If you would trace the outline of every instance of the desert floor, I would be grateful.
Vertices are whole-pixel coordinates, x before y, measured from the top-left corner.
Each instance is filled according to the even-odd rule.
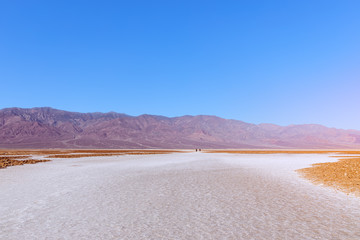
[[[330,153],[315,154],[311,153],[295,154],[282,153],[260,154],[196,153],[181,153],[141,155],[121,155],[75,158],[65,158],[55,157],[49,162],[0,169],[0,239],[360,239],[360,199],[329,187],[316,185],[301,177],[295,170],[308,167],[315,163],[334,162],[338,160]]]

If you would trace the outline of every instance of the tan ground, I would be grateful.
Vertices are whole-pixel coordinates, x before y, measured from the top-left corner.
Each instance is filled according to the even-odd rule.
[[[11,166],[21,165],[28,164],[34,164],[40,162],[46,162],[51,160],[45,160],[29,159],[25,159],[31,157],[29,156],[18,156],[12,157],[8,156],[10,157],[0,157],[0,168],[5,168]]]
[[[360,196],[360,156],[353,157],[347,156],[338,160],[337,162],[321,163],[315,164],[311,167],[298,170],[299,173],[306,178],[317,184],[324,184],[325,186],[329,186],[348,193],[352,193],[356,195],[356,196]]]

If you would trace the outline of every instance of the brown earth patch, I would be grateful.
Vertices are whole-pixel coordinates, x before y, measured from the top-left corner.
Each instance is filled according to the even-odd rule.
[[[352,193],[356,195],[356,196],[360,196],[360,157],[356,156],[351,158],[349,157],[338,159],[340,160],[336,162],[322,163],[313,164],[312,167],[297,170],[301,175],[316,184],[322,184],[326,186],[332,187],[347,193]]]
[[[47,162],[51,160],[46,160],[28,159],[24,159],[29,157],[31,156],[16,156],[14,157],[0,157],[0,169],[3,168],[9,167],[10,166],[14,166],[28,164],[33,164],[41,162]],[[20,160],[18,159],[23,159],[25,160]]]

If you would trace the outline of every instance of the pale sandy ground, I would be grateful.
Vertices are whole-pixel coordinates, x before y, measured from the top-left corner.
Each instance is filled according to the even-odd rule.
[[[306,167],[315,162],[337,161],[324,154],[281,154],[249,155],[198,153],[176,153],[163,155],[98,157],[74,159],[55,159],[51,162],[20,166],[0,170],[0,239],[202,239],[360,239],[360,199],[320,186],[316,186],[298,176],[293,170]]]

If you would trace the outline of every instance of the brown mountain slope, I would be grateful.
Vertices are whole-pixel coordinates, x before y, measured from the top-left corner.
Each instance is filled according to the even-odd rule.
[[[185,116],[172,118],[150,115],[143,115],[135,117],[117,113],[80,113],[70,112],[48,108],[35,108],[29,109],[10,108],[0,110],[0,148],[7,148],[360,148],[360,131],[329,128],[319,125],[293,125],[284,127],[271,124],[251,124],[240,121],[223,119],[215,116]]]

